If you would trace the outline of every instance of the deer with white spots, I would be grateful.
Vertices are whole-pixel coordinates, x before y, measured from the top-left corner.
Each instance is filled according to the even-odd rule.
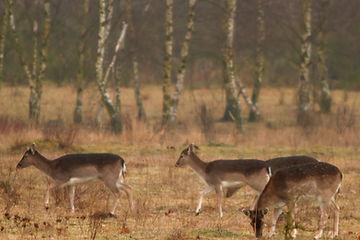
[[[71,212],[75,212],[74,200],[75,194],[75,185],[97,179],[102,181],[109,188],[116,198],[116,200],[111,210],[110,214],[115,214],[115,210],[117,206],[117,199],[122,191],[126,193],[130,207],[133,212],[134,207],[131,188],[126,184],[124,182],[124,175],[126,172],[126,168],[125,161],[119,156],[114,154],[106,153],[69,154],[60,157],[53,160],[49,160],[38,152],[33,145],[26,151],[16,168],[19,169],[25,168],[30,166],[34,166],[52,179],[53,183],[49,185],[46,193],[45,204],[46,210],[49,207],[50,193],[53,189],[65,187],[69,186],[69,195]]]

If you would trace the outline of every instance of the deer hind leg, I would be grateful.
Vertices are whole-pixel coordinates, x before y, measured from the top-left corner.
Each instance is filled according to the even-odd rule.
[[[216,185],[215,192],[216,190],[217,199],[217,203],[219,211],[220,218],[224,217],[223,216],[222,206],[223,190],[221,185],[217,186]]]
[[[339,233],[339,215],[340,209],[338,205],[336,204],[335,199],[332,199],[330,203],[331,208],[333,209],[334,215],[334,220],[333,231],[331,235],[332,238],[337,237]]]
[[[75,212],[74,201],[75,195],[75,191],[76,187],[74,185],[70,185],[69,188],[69,195],[70,205],[71,213],[74,213]]]
[[[122,183],[118,181],[116,184],[117,188],[121,191],[126,192],[124,193],[128,196],[127,197],[129,204],[129,206],[132,212],[135,212],[135,207],[133,199],[132,191],[131,187],[124,183]]]
[[[275,234],[276,230],[276,226],[278,219],[282,212],[282,208],[274,208],[273,213],[272,219],[271,222],[271,228],[270,232],[268,236],[270,239]]]
[[[120,196],[120,191],[117,186],[113,181],[104,181],[105,185],[110,189],[114,196],[114,203],[111,209],[110,213],[113,215],[115,215],[115,211],[118,204],[118,199]]]
[[[322,237],[326,222],[326,207],[327,205],[323,202],[321,202],[320,205],[320,213],[319,228],[318,232],[314,237],[314,239],[320,239]]]
[[[297,207],[296,202],[292,202],[294,203],[290,203],[289,207],[290,215],[290,230],[291,228],[290,236],[294,239],[295,239],[297,235],[297,231],[296,226],[295,217],[297,213]]]
[[[288,202],[287,204],[288,212],[286,216],[285,233],[285,239],[295,239],[297,234],[296,224],[295,222],[296,208],[296,204],[293,199],[292,201]]]
[[[195,213],[196,211],[196,215],[199,215],[200,212],[202,207],[203,198],[214,190],[215,189],[211,186],[207,186],[204,190],[200,191],[200,195],[198,204]]]
[[[50,192],[52,188],[49,186],[48,187],[46,191],[45,199],[44,206],[45,204],[45,209],[47,210],[49,209],[50,197]]]

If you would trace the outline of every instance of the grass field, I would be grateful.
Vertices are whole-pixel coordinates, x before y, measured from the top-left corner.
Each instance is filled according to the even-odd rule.
[[[120,135],[113,135],[106,130],[107,113],[103,113],[104,125],[101,130],[97,128],[94,120],[98,107],[98,96],[95,88],[90,88],[85,92],[84,125],[80,127],[71,125],[75,94],[70,86],[58,87],[46,85],[44,93],[41,126],[33,126],[27,123],[27,102],[28,92],[26,88],[4,87],[0,89],[0,192],[1,196],[0,239],[210,239],[254,239],[248,220],[238,209],[248,207],[255,194],[250,188],[246,188],[224,202],[224,217],[219,219],[214,195],[210,195],[204,202],[203,212],[197,217],[194,213],[199,192],[203,184],[189,168],[175,168],[174,164],[180,153],[187,144],[194,142],[200,146],[200,157],[206,161],[218,158],[253,158],[266,159],[278,156],[297,154],[307,154],[336,165],[343,171],[344,178],[338,203],[341,208],[340,221],[340,239],[360,239],[360,211],[357,207],[360,202],[360,131],[358,111],[359,93],[334,91],[334,107],[331,116],[316,114],[311,127],[301,128],[295,125],[295,103],[294,90],[284,88],[263,90],[260,104],[263,114],[262,122],[254,124],[245,124],[244,132],[237,132],[232,124],[219,122],[224,107],[224,93],[218,89],[202,89],[186,92],[179,110],[179,125],[166,131],[160,128],[161,106],[161,88],[146,86],[143,93],[148,120],[145,124],[134,120],[135,112],[133,89],[123,89],[122,97],[125,132]],[[75,200],[76,214],[70,214],[67,196],[61,190],[51,200],[51,210],[44,209],[44,200],[47,181],[44,175],[34,168],[15,171],[15,167],[25,150],[32,142],[36,142],[39,151],[50,158],[73,152],[111,152],[121,155],[127,163],[129,173],[125,179],[133,188],[137,206],[137,214],[130,214],[125,195],[121,200],[121,206],[117,212],[117,218],[102,218],[112,201],[106,188],[100,183],[94,182],[78,187]],[[318,209],[301,203],[297,221],[301,228],[297,239],[310,239],[316,230],[318,219]],[[278,233],[274,239],[283,239],[282,230],[285,223],[281,220],[278,226]],[[205,117],[201,115],[200,107],[204,103],[209,108]],[[60,128],[48,124],[51,119],[63,122]],[[332,219],[328,219],[327,230],[330,229]],[[244,105],[244,117],[248,111]]]

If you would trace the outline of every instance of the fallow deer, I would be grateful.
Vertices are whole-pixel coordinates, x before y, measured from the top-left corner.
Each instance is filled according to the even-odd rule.
[[[54,189],[69,186],[69,195],[71,212],[75,212],[74,202],[75,190],[75,185],[97,179],[101,180],[111,191],[115,197],[119,197],[121,191],[125,192],[127,196],[131,210],[134,210],[132,195],[132,190],[128,185],[124,183],[124,175],[126,172],[126,168],[125,161],[119,156],[114,154],[106,153],[71,154],[62,156],[53,160],[49,160],[38,152],[33,145],[26,151],[16,168],[19,169],[25,168],[30,166],[34,166],[52,179],[53,183],[49,185],[46,193],[45,204],[46,210],[49,207],[50,191]],[[117,198],[110,213],[114,215],[117,204]]]
[[[340,188],[342,180],[342,173],[336,166],[323,162],[311,163],[280,170],[273,175],[258,198],[254,209],[248,209],[243,211],[251,220],[251,224],[257,238],[262,236],[263,220],[268,208],[274,208],[271,224],[271,230],[269,234],[270,237],[275,234],[276,222],[281,213],[284,206],[287,206],[290,213],[293,231],[290,233],[295,239],[297,231],[295,228],[294,218],[297,199],[304,197],[310,197],[320,205],[320,214],[319,229],[315,237],[316,240],[322,237],[326,221],[326,208],[329,207],[333,210],[334,218],[332,237],[338,236],[339,214],[339,208],[335,201],[336,196]]]
[[[222,207],[222,202],[223,192],[225,188],[239,188],[239,186],[246,184],[259,193],[261,192],[268,181],[270,177],[269,171],[265,162],[260,160],[250,159],[228,160],[217,160],[210,162],[203,162],[195,153],[195,149],[199,148],[191,143],[187,148],[182,151],[179,158],[174,166],[179,167],[188,165],[206,182],[207,186],[200,194],[199,201],[196,210],[196,216],[200,213],[204,196],[214,191],[216,192],[219,211],[221,217],[223,216]]]
[[[312,157],[304,155],[297,155],[293,156],[286,156],[273,158],[266,161],[267,166],[268,166],[270,171],[270,175],[275,174],[278,170],[294,166],[297,166],[310,163],[316,163],[319,161],[318,160]],[[228,188],[226,192],[226,198],[230,197],[239,190],[239,187],[231,187],[233,188]]]

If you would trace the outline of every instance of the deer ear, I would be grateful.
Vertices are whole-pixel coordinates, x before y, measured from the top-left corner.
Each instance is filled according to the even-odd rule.
[[[240,210],[247,216],[250,217],[251,213],[251,210],[249,209],[244,209]]]
[[[188,146],[192,148],[191,149],[194,153],[195,150],[199,150],[199,148],[196,144],[195,146],[195,143],[192,143]]]
[[[191,153],[192,151],[193,153],[193,149],[191,144],[190,144],[187,149],[187,154],[190,155]]]
[[[261,211],[261,215],[263,216],[267,214],[268,213],[268,209],[264,209],[262,210]]]
[[[32,155],[36,154],[35,153],[35,143],[32,143],[31,147],[29,149]]]

